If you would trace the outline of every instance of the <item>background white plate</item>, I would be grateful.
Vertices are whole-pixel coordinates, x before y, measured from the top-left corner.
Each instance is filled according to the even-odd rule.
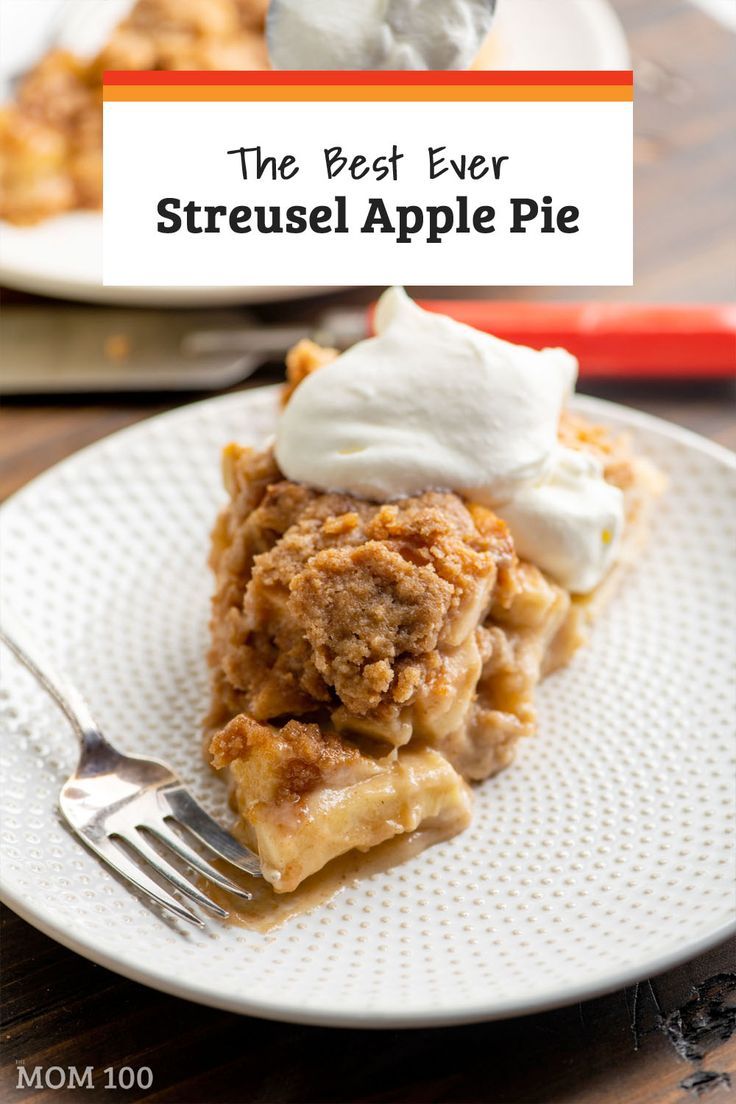
[[[331,290],[327,288],[288,287],[130,288],[103,287],[101,281],[101,217],[95,213],[77,213],[60,217],[27,229],[2,224],[2,251],[0,255],[0,283],[26,291],[83,300],[130,305],[170,306],[215,305],[266,301]],[[501,0],[489,66],[501,69],[615,69],[629,66],[628,50],[621,26],[606,0]],[[4,41],[0,62],[0,86],[7,74],[21,72],[46,40],[49,23],[61,0],[0,0]]]
[[[8,657],[0,714],[2,884],[5,901],[39,928],[97,962],[161,989],[217,1006],[283,1020],[369,1026],[438,1024],[519,1014],[583,998],[656,972],[726,936],[734,928],[732,648],[736,607],[732,566],[734,461],[729,453],[671,425],[589,398],[576,404],[594,417],[632,431],[639,447],[667,472],[671,487],[656,512],[648,550],[595,630],[591,644],[540,689],[540,736],[524,742],[514,766],[477,789],[475,821],[467,832],[404,865],[346,888],[335,900],[265,936],[210,921],[204,934],[165,923],[110,874],[64,830],[55,810],[58,789],[75,762],[74,740],[66,724],[29,677]],[[227,817],[223,787],[201,762],[198,728],[207,698],[207,535],[221,494],[218,450],[231,438],[257,443],[272,430],[276,395],[271,387],[196,404],[122,432],[62,463],[13,498],[2,510],[2,592],[86,694],[110,738],[124,749],[157,755],[173,763],[215,815]]]

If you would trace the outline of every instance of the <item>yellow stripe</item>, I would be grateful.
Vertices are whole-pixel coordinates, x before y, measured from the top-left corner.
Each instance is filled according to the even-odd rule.
[[[250,86],[105,86],[103,96],[105,102],[379,102],[530,102],[629,102],[633,100],[633,89],[629,86],[504,86],[459,88],[443,86],[408,87],[404,86],[362,87],[341,86],[317,88],[313,86],[266,87]]]

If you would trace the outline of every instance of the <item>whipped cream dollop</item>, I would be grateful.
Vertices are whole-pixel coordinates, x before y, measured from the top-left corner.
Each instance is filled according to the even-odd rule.
[[[495,510],[508,524],[521,554],[572,591],[585,592],[598,584],[615,557],[623,524],[623,501],[620,492],[606,483],[597,459],[559,446],[557,432],[561,410],[574,388],[578,361],[563,349],[536,350],[500,340],[447,317],[421,309],[401,289],[392,288],[381,297],[375,315],[375,336],[359,343],[305,379],[294,392],[281,417],[276,436],[276,459],[287,478],[328,491],[339,491],[382,502],[435,490],[453,491]]]
[[[544,479],[519,490],[511,500],[498,506],[496,511],[508,524],[519,556],[540,567],[565,588],[575,593],[587,593],[601,581],[617,558],[624,521],[624,501],[620,489],[606,482],[600,462],[592,455],[559,446],[555,452],[552,464]]]
[[[391,289],[380,298],[375,317],[376,336],[355,345],[333,362],[311,375],[297,388],[279,421],[276,456],[283,472],[291,479],[379,500],[399,498],[432,489],[459,490],[480,503],[493,506],[542,477],[549,465],[557,438],[557,426],[563,402],[571,392],[576,374],[576,360],[563,350],[537,351],[503,341],[441,315],[423,310],[400,289]]]
[[[476,56],[492,22],[496,0],[271,0],[267,28],[267,42],[272,63],[276,69],[312,70],[354,69],[359,70],[435,70],[467,68]]]

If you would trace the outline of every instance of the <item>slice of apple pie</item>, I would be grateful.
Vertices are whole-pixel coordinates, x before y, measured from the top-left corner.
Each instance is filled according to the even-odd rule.
[[[229,501],[215,525],[211,558],[216,581],[212,620],[213,701],[209,720],[213,766],[227,769],[247,841],[260,854],[264,876],[278,892],[288,892],[335,857],[351,849],[366,850],[393,836],[431,825],[448,837],[468,825],[471,803],[469,783],[493,775],[511,762],[518,739],[535,730],[534,690],[540,678],[567,662],[585,637],[585,624],[611,575],[611,566],[582,594],[557,581],[565,572],[565,548],[579,549],[589,575],[590,557],[576,513],[580,492],[544,474],[535,482],[525,479],[498,512],[487,505],[489,489],[432,490],[449,482],[418,476],[428,489],[381,496],[334,466],[334,491],[313,475],[303,481],[286,477],[276,453],[290,454],[278,444],[261,452],[229,444],[224,453],[224,475]],[[603,530],[596,538],[604,545],[632,541],[654,484],[650,467],[632,456],[627,442],[573,415],[554,413],[554,447],[589,461],[623,507],[624,535]],[[332,353],[304,343],[290,353],[283,423],[303,388],[332,366],[344,373],[345,386],[360,389],[360,365],[351,381],[349,353],[336,360]],[[527,545],[539,487],[550,487],[557,514],[541,519],[551,532],[544,548],[562,565],[555,573],[518,555],[513,534],[515,522]],[[379,450],[370,473],[401,467]],[[553,531],[561,517],[578,525],[575,538]],[[366,444],[352,425],[346,447],[362,450]],[[403,439],[396,448],[409,470],[416,465]],[[593,503],[594,523],[614,527]],[[407,400],[400,424],[417,417]],[[396,427],[384,421],[380,429],[390,441]],[[442,433],[434,427],[436,450],[443,449]]]

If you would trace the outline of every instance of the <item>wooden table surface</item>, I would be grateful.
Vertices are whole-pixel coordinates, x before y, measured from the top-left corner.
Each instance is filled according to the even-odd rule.
[[[128,982],[58,946],[5,909],[2,913],[3,1013],[0,1100],[168,1102],[454,1101],[666,1104],[697,1099],[729,1100],[730,1079],[736,1080],[736,943],[728,944],[662,976],[590,1002],[520,1020],[428,1031],[347,1032],[268,1023],[200,1007]],[[734,56],[734,39],[683,0],[616,0],[632,44],[637,74],[636,142],[637,282],[633,289],[515,289],[524,298],[594,297],[663,300],[729,300],[733,298],[736,218]],[[174,405],[170,396],[7,401],[0,413],[0,493],[4,497],[71,452],[115,430]],[[736,410],[733,386],[696,383],[678,387],[638,384],[598,386],[595,393],[656,413],[736,448]],[[18,1089],[18,1065],[95,1067],[95,1091]],[[150,1066],[155,1081],[148,1092],[102,1089],[105,1066]],[[321,304],[318,300],[261,308],[263,320],[309,321]],[[373,293],[358,289],[332,298],[329,302],[364,303]]]

